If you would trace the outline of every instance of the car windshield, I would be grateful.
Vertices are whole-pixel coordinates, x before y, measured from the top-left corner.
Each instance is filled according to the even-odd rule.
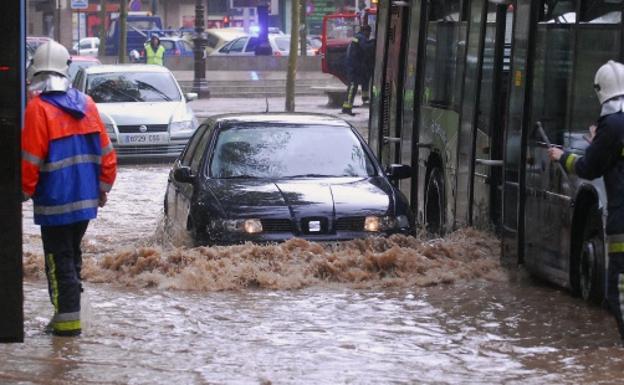
[[[86,93],[97,103],[143,102],[168,101],[178,101],[182,99],[178,88],[172,75],[168,73],[146,72],[127,72],[125,73],[107,73],[89,74],[87,82],[87,89]]]
[[[210,166],[210,176],[219,179],[252,178],[266,179],[318,177],[361,177],[375,175],[375,169],[362,144],[349,127],[342,127],[303,125],[241,125],[220,131]]]
[[[287,37],[276,37],[275,40],[276,45],[279,51],[289,51],[290,49],[290,38],[289,36]]]

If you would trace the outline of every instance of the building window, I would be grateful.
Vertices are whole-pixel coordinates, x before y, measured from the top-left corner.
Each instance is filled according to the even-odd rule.
[[[212,14],[226,14],[228,10],[228,6],[229,0],[208,0],[208,7],[207,11],[209,15]]]

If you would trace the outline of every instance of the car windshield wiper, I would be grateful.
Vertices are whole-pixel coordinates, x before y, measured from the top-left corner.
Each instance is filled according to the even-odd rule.
[[[172,101],[171,97],[170,97],[162,91],[159,89],[148,83],[141,81],[137,80],[136,82],[140,89],[141,88],[148,89],[153,91],[160,95],[164,100],[168,101]]]
[[[258,176],[243,174],[239,175],[234,175],[225,177],[222,179],[259,179],[260,177]]]
[[[101,87],[109,90],[113,91],[118,94],[126,97],[136,102],[141,102],[145,101],[141,98],[125,92],[111,85],[106,83],[102,83],[90,91],[93,92],[93,90]],[[117,102],[119,101],[114,101]]]
[[[319,173],[310,173],[308,174],[301,174],[289,176],[287,177],[292,178],[305,178],[307,177],[311,178],[315,177],[319,178],[326,177],[340,177],[339,175],[317,174]]]

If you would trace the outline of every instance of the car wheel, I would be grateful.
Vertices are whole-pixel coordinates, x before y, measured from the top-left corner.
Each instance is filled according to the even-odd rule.
[[[603,301],[605,284],[604,280],[605,274],[605,250],[600,221],[600,217],[597,213],[588,216],[586,224],[583,233],[583,242],[582,247],[578,261],[578,294],[585,300],[591,303],[599,304]]]
[[[425,223],[428,231],[433,234],[443,234],[444,228],[444,186],[441,168],[437,167],[431,170],[427,179],[425,194]]]

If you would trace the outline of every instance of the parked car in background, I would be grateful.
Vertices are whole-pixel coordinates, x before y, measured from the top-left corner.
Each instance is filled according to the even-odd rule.
[[[269,113],[264,114],[230,114],[210,118],[203,123],[189,142],[171,170],[166,191],[164,211],[168,227],[174,231],[188,232],[196,244],[227,244],[248,242],[278,242],[298,237],[314,241],[336,241],[398,233],[412,234],[414,223],[407,200],[390,181],[410,177],[410,166],[392,165],[386,174],[359,133],[345,121],[327,115],[313,114]]]
[[[87,37],[82,39],[72,47],[72,53],[81,56],[98,56],[98,52],[99,48],[100,40],[98,37]]]
[[[247,35],[242,28],[236,28],[212,28],[207,30],[205,34],[206,42],[206,46],[205,50],[207,55],[209,55],[216,49],[235,39]]]
[[[26,36],[26,67],[28,67],[36,49],[42,44],[49,41],[54,40],[49,37],[43,36]]]
[[[253,56],[260,42],[260,38],[257,36],[247,35],[233,40],[212,53],[213,56],[225,56],[229,55],[236,56]],[[282,34],[269,34],[268,39],[274,56],[285,56],[289,55],[290,47],[290,35]],[[318,48],[314,48],[314,43],[308,38],[307,56],[313,56],[318,54]]]
[[[72,82],[75,76],[81,68],[87,68],[96,65],[100,65],[101,63],[96,57],[90,56],[72,56],[68,71],[69,78]]]
[[[197,94],[189,93],[184,95],[173,75],[166,67],[146,64],[127,64],[123,65],[104,65],[81,68],[74,79],[73,85],[93,98],[97,105],[119,159],[135,159],[174,158],[178,156],[197,127],[197,120],[187,101],[197,99]]]
[[[161,45],[165,48],[165,57],[169,56],[180,57],[194,57],[193,48],[193,44],[186,39],[182,37],[159,37]],[[141,60],[145,61],[145,51],[143,48],[140,52]],[[149,44],[150,42],[148,39],[144,44]]]

